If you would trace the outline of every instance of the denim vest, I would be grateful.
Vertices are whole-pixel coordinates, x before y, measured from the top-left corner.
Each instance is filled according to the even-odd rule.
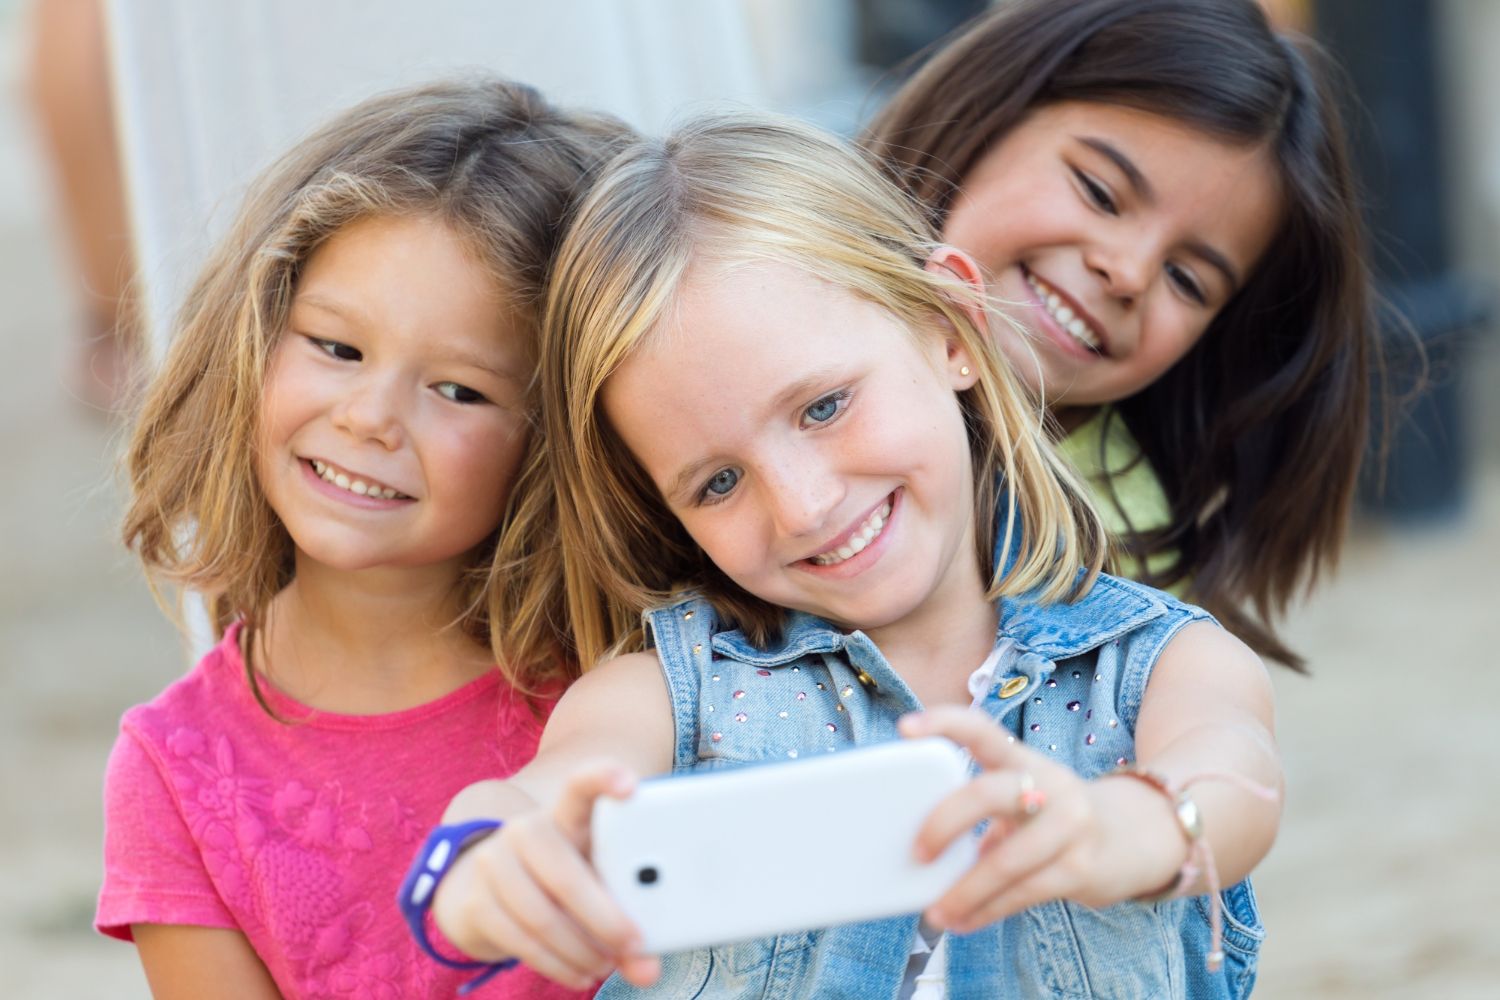
[[[721,629],[711,604],[694,597],[646,614],[668,685],[675,718],[675,774],[814,755],[898,738],[895,721],[922,706],[864,632],[846,633],[814,616],[790,612],[782,639],[766,649],[755,647],[741,631]],[[1207,899],[1178,899],[1155,904],[1124,903],[1097,911],[1066,901],[1047,902],[969,935],[949,935],[947,951],[948,998],[1235,998],[1249,995],[1262,931],[1249,883],[1225,890],[1224,969],[1206,972],[1210,935]],[[1073,604],[1002,600],[998,638],[1011,639],[981,707],[1023,742],[1091,779],[1133,759],[1136,718],[1152,667],[1167,642],[1188,622],[1208,619],[1207,613],[1139,584],[1102,575],[1087,596]],[[895,998],[900,987],[918,919],[916,914],[664,956],[661,981],[642,991],[613,976],[598,997]],[[765,848],[825,864],[839,865],[839,845],[800,843],[791,828],[784,843]],[[723,906],[734,906],[735,858],[723,859]]]

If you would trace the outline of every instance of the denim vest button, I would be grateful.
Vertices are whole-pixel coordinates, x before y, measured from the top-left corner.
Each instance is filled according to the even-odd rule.
[[[1023,675],[1009,678],[1003,683],[999,689],[998,694],[1001,699],[1007,699],[1012,697],[1024,690],[1028,683],[1028,678]]]

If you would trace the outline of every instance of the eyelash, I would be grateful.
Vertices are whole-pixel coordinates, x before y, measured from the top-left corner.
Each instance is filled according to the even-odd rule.
[[[344,343],[328,339],[313,337],[307,337],[309,341],[320,350],[329,356],[337,360],[350,362],[362,360],[362,353],[356,348]],[[340,354],[340,350],[352,351],[353,357],[347,357]]]
[[[445,380],[432,385],[443,398],[461,405],[473,405],[489,402],[488,398],[478,391],[456,382]],[[335,340],[308,336],[308,340],[321,351],[335,360],[352,363],[363,359],[362,351],[352,346]],[[456,391],[452,396],[441,389],[446,386],[452,386]],[[456,398],[464,393],[470,394],[473,398]],[[342,355],[341,351],[349,352],[352,356]]]
[[[825,426],[837,419],[847,408],[848,401],[852,396],[852,390],[842,389],[821,397],[802,410],[804,419],[811,409],[825,403],[833,402],[836,406],[835,412],[824,421],[814,421],[811,426],[804,422],[801,427],[808,429],[812,426]],[[708,478],[698,492],[696,502],[698,506],[711,506],[722,502],[733,493],[712,494],[709,487],[716,478],[725,471],[734,471],[739,475],[743,475],[729,466],[716,470]],[[736,478],[736,487],[740,479]]]
[[[1111,215],[1118,215],[1119,210],[1117,205],[1106,187],[1086,173],[1076,168],[1072,168],[1072,172],[1080,185],[1084,190],[1085,196],[1093,206]]]
[[[1186,271],[1174,264],[1168,263],[1167,268],[1168,276],[1180,290],[1196,304],[1205,306],[1207,299],[1202,289]]]
[[[805,422],[801,425],[805,428],[813,426],[825,426],[838,419],[845,410],[852,393],[850,389],[841,389],[821,397],[803,409],[802,414],[805,419],[810,410],[824,403],[834,402],[836,411],[825,420],[813,421],[811,425]]]

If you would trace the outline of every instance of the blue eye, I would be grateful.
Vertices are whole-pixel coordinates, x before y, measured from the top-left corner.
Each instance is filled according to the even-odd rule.
[[[737,484],[741,474],[733,468],[724,468],[715,473],[705,485],[704,490],[705,496],[722,497],[731,492]]]
[[[480,393],[460,384],[453,382],[440,382],[434,387],[442,396],[453,401],[461,403],[472,403],[487,402],[486,398]]]
[[[847,389],[830,394],[817,400],[803,411],[804,424],[826,424],[837,416],[851,395]]]

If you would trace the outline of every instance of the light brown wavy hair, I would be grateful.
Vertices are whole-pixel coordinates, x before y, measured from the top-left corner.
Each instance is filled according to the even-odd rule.
[[[207,261],[180,312],[166,361],[148,388],[125,455],[131,496],[122,532],[155,583],[166,582],[204,594],[216,635],[238,617],[252,630],[263,626],[271,599],[293,579],[295,546],[256,482],[255,446],[267,360],[283,332],[302,268],[314,252],[344,226],[372,216],[425,216],[439,220],[461,239],[503,292],[516,328],[535,352],[546,279],[565,212],[595,166],[621,145],[629,131],[611,118],[560,112],[529,87],[493,78],[426,85],[374,98],[340,115],[285,155],[254,185],[235,224]],[[455,624],[478,643],[491,647],[509,680],[527,693],[577,674],[565,653],[566,609],[560,597],[552,504],[541,458],[528,453],[495,533],[468,555],[460,585],[462,614]]]
[[[958,339],[978,365],[978,384],[960,394],[973,459],[978,558],[991,579],[991,598],[1034,590],[1043,600],[1074,597],[1089,586],[1108,553],[1105,532],[1086,495],[1047,443],[1037,411],[969,310],[985,305],[976,289],[923,267],[937,245],[918,208],[852,148],[815,128],[777,117],[747,113],[701,117],[660,140],[638,141],[611,163],[582,201],[560,249],[547,302],[540,369],[548,453],[557,486],[569,611],[584,669],[605,655],[642,646],[641,612],[688,588],[712,601],[725,621],[763,645],[780,632],[785,612],[736,586],[713,565],[670,511],[654,484],[607,423],[600,392],[621,363],[653,337],[671,313],[690,265],[774,262],[792,265],[886,310],[919,337],[938,331]],[[1014,554],[1005,567],[993,566],[998,511],[1003,511],[1000,550]]]

